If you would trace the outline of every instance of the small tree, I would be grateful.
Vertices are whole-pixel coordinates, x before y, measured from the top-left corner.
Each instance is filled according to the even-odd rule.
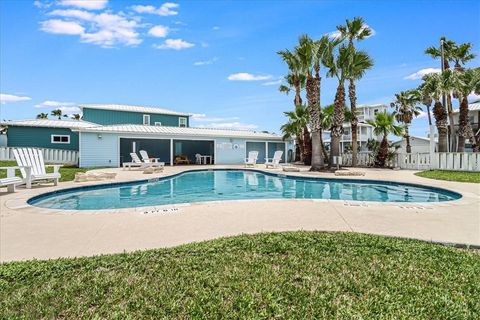
[[[395,122],[394,115],[390,113],[384,112],[380,112],[376,114],[376,115],[374,120],[368,120],[367,122],[373,127],[373,131],[376,136],[382,136],[382,140],[379,147],[379,150],[376,157],[375,165],[380,167],[384,167],[388,158],[388,151],[389,146],[388,141],[388,135],[392,134],[396,136],[402,136],[404,130],[403,126],[396,125]]]
[[[58,120],[61,120],[63,113],[61,109],[56,109],[51,111],[51,115],[58,118]]]
[[[48,114],[46,113],[40,113],[35,117],[38,119],[48,119]]]

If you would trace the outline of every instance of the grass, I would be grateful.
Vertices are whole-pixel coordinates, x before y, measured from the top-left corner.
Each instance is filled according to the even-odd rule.
[[[85,172],[89,170],[91,170],[91,168],[79,168],[75,166],[62,166],[59,170],[61,174],[61,178],[60,179],[61,182],[74,180],[76,172]],[[0,167],[16,166],[17,165],[16,161],[0,161]],[[4,178],[7,174],[6,170],[0,170],[0,178]],[[48,173],[53,172],[53,167],[46,167],[47,174]],[[20,171],[16,169],[16,175],[20,177]]]
[[[91,318],[144,319],[175,318],[217,319],[226,318],[261,319],[272,318],[295,319],[315,318],[344,319],[480,319],[480,252],[473,250],[463,250],[417,241],[351,233],[287,232],[238,236],[171,248],[86,258],[17,262],[0,265],[0,318]]]
[[[439,180],[445,180],[450,181],[463,182],[480,183],[480,172],[475,172],[453,171],[434,170],[430,171],[422,171],[414,174],[421,177]]]

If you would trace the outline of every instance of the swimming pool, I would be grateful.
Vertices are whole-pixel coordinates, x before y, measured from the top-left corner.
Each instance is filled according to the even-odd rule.
[[[107,184],[66,189],[39,195],[30,199],[28,203],[34,206],[46,208],[69,210],[92,210],[152,206],[198,202],[226,200],[259,199],[324,199],[385,202],[440,202],[454,200],[461,198],[460,194],[442,189],[417,185],[382,181],[294,177],[268,173],[252,170],[211,169],[209,170],[193,170],[162,178],[132,182]]]

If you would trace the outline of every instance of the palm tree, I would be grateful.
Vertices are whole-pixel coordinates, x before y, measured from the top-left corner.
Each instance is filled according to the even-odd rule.
[[[357,137],[357,133],[358,121],[356,109],[356,90],[355,81],[361,79],[364,75],[367,70],[373,67],[373,61],[366,52],[362,51],[357,51],[353,47],[348,50],[352,50],[350,61],[348,68],[349,90],[350,108],[352,116],[350,123],[351,123],[352,139],[352,165],[355,166],[357,162],[357,154],[358,150]]]
[[[321,133],[320,112],[319,97],[320,91],[317,87],[318,81],[313,76],[313,69],[314,65],[318,64],[317,66],[319,69],[319,60],[317,57],[318,48],[317,47],[317,43],[306,35],[302,35],[299,39],[299,44],[296,48],[295,51],[301,63],[303,74],[306,74],[306,92],[308,105],[307,106],[307,110],[309,114],[309,127],[311,131],[312,145],[312,152],[311,171],[318,171],[323,169],[324,165],[323,153],[320,145]]]
[[[304,87],[305,89],[306,79],[305,75],[299,72],[291,73],[284,77],[287,85],[281,85],[278,90],[287,94],[288,95],[292,89],[295,89],[295,93],[294,103],[296,109],[298,105],[302,105],[301,91]],[[306,164],[310,164],[312,146],[308,126],[306,121],[302,131],[304,136],[301,140],[303,143],[301,147],[300,160]],[[295,104],[298,100],[301,104]]]
[[[79,114],[72,114],[71,117],[75,120],[80,120],[81,119],[81,115]]]
[[[375,165],[380,167],[384,167],[386,163],[388,156],[388,140],[387,138],[389,134],[393,134],[399,136],[403,134],[403,127],[395,124],[395,120],[393,114],[385,112],[380,112],[375,115],[375,120],[367,120],[367,123],[373,127],[373,133],[378,136],[382,135],[382,140],[380,144],[379,150],[375,161]]]
[[[442,103],[441,98],[445,91],[445,80],[451,72],[451,70],[447,70],[441,74],[436,74],[432,73],[425,76],[423,78],[424,83],[419,87],[423,98],[424,104],[430,106],[434,101],[433,113],[435,120],[435,124],[437,128],[439,140],[438,152],[448,152],[448,126],[447,122],[448,116],[447,111]]]
[[[395,101],[391,103],[391,107],[395,109],[395,113],[394,114],[395,118],[399,123],[403,123],[405,126],[405,132],[404,136],[406,140],[406,152],[411,153],[410,137],[409,132],[409,127],[413,119],[419,115],[420,115],[421,109],[418,105],[419,101],[417,92],[414,90],[410,90],[406,91],[402,91],[399,93],[395,94]]]
[[[302,68],[301,63],[297,55],[289,50],[287,49],[282,51],[278,51],[277,54],[281,56],[283,60],[287,65],[290,71],[289,76],[295,90],[295,94],[294,105],[296,106],[302,104],[301,93],[302,83],[301,83],[305,76],[302,72]]]
[[[63,113],[61,109],[56,109],[51,111],[51,115],[55,117],[59,117],[58,118],[60,121]]]
[[[468,138],[472,141],[473,145],[476,146],[475,136],[468,120],[468,101],[467,97],[469,93],[465,95],[463,90],[472,89],[469,91],[475,91],[475,71],[468,72],[467,74],[463,74],[465,64],[477,56],[471,52],[472,44],[470,43],[462,43],[464,44],[454,46],[450,51],[450,57],[454,65],[456,84],[456,92],[452,95],[459,100],[460,111],[457,136],[458,136],[457,152],[464,152],[465,144],[465,139]]]
[[[450,68],[450,62],[459,60],[454,58],[455,55],[459,55],[464,48],[459,51],[458,49],[459,47],[455,42],[451,40],[447,40],[445,37],[441,37],[439,42],[443,43],[443,58],[444,56],[443,69],[448,71]],[[454,122],[453,108],[452,103],[452,98],[451,94],[446,94],[446,99],[450,131],[451,151],[455,150],[456,136],[456,130]],[[429,55],[435,59],[442,59],[442,54],[441,47],[437,48],[432,46],[425,50],[425,54]],[[467,54],[464,58],[468,58]],[[470,49],[466,47],[467,51]],[[461,45],[461,47],[465,45]]]
[[[348,77],[349,83],[349,92],[350,108],[352,112],[351,126],[352,132],[352,165],[355,166],[357,162],[358,145],[357,142],[357,131],[358,119],[356,115],[356,92],[355,81],[363,77],[364,73],[373,66],[373,62],[367,53],[361,51],[357,54],[353,54]],[[342,38],[347,40],[349,50],[355,51],[354,44],[353,44],[355,40],[359,41],[363,40],[371,35],[372,31],[365,23],[362,17],[356,17],[351,21],[346,19],[346,24],[337,26],[337,29],[340,33]]]
[[[345,111],[345,82],[348,75],[348,66],[350,59],[350,55],[351,53],[345,45],[341,45],[336,54],[333,53],[328,55],[325,59],[324,63],[329,69],[327,73],[327,77],[336,77],[338,81],[338,84],[335,96],[334,105],[335,105],[333,118],[330,129],[331,140],[330,149],[330,157],[329,161],[330,165],[333,164],[333,158],[339,156],[339,150],[340,138],[343,133],[343,127]]]
[[[39,113],[36,117],[36,119],[48,119],[48,114],[46,113]]]
[[[304,106],[299,105],[296,106],[294,111],[284,112],[288,119],[288,122],[281,127],[281,130],[284,134],[283,138],[286,139],[295,137],[297,147],[299,148],[299,153],[295,153],[299,155],[302,162],[304,151],[304,131],[309,119],[308,120],[309,115]]]
[[[461,68],[462,71],[458,71],[454,72],[455,90],[455,96],[457,96],[459,100],[459,129],[457,133],[458,135],[458,145],[457,152],[465,152],[465,140],[468,139],[471,141],[474,151],[478,151],[478,146],[475,135],[470,124],[468,113],[469,113],[468,106],[468,96],[471,92],[475,92],[476,94],[480,94],[480,73],[479,69],[470,69],[464,70]]]

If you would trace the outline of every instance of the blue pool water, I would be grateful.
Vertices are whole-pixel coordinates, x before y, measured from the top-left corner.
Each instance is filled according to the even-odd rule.
[[[109,184],[104,185],[84,187],[62,190],[37,196],[29,200],[29,204],[40,207],[69,210],[87,210],[121,208],[151,206],[184,203],[225,200],[256,199],[325,199],[388,202],[439,202],[459,199],[462,195],[446,190],[416,185],[377,181],[338,179],[331,179],[288,177],[248,170],[196,170],[161,179],[136,182]]]

